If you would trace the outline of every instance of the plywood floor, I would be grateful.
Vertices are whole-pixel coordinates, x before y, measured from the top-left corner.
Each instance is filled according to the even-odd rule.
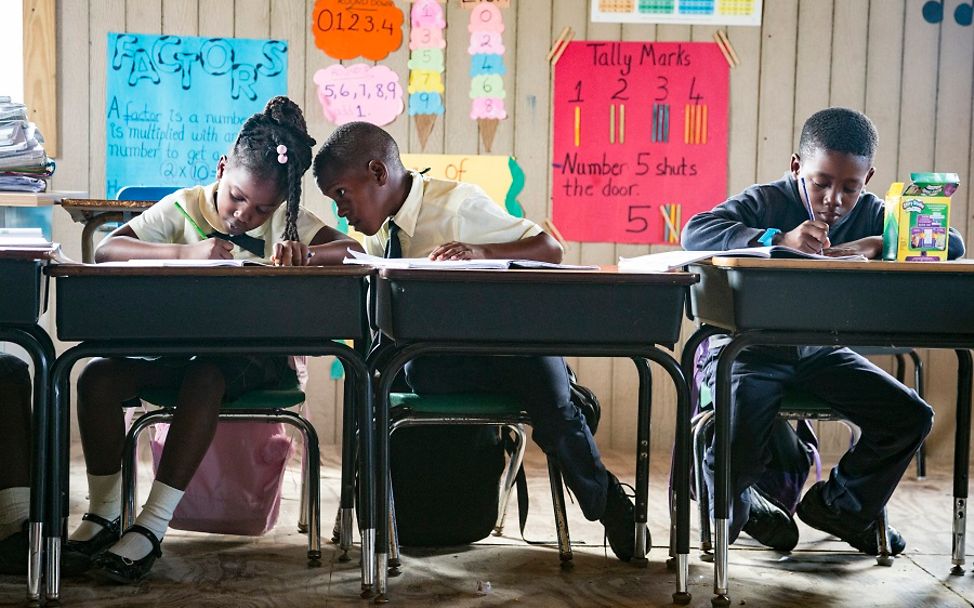
[[[667,528],[665,489],[668,454],[658,456],[653,466],[650,519],[653,542],[648,568],[619,563],[603,545],[601,525],[585,521],[577,507],[569,503],[569,518],[575,556],[575,569],[566,573],[559,569],[544,463],[538,452],[528,451],[531,503],[527,538],[552,541],[548,546],[527,545],[517,534],[516,508],[512,502],[505,534],[468,547],[405,552],[403,574],[390,580],[392,606],[668,606],[675,576],[665,568]],[[916,481],[911,469],[889,508],[892,521],[905,535],[909,549],[888,568],[876,566],[872,558],[852,553],[847,546],[801,524],[801,543],[790,556],[762,550],[744,536],[732,549],[730,571],[733,606],[974,606],[974,575],[949,576],[951,483],[948,470],[936,470],[924,481]],[[163,607],[369,606],[360,598],[356,546],[351,562],[339,563],[337,548],[325,541],[322,567],[308,569],[304,557],[304,537],[296,531],[298,480],[295,470],[288,473],[281,516],[277,528],[264,537],[250,538],[171,531],[164,543],[164,558],[157,563],[148,581],[137,587],[102,586],[82,578],[63,581],[62,605],[84,607],[158,606]],[[328,533],[337,504],[338,454],[333,450],[326,452],[322,491],[324,529]],[[709,606],[713,567],[691,552],[690,588],[694,606]],[[21,605],[24,591],[22,579],[0,576],[0,605]],[[73,523],[84,509],[84,463],[73,461]],[[609,468],[631,481],[635,465],[621,452],[604,454]],[[490,582],[490,593],[478,593],[479,582]]]

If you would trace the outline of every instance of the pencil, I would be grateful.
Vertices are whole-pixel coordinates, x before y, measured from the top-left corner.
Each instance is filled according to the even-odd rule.
[[[580,107],[576,106],[574,109],[574,143],[575,147],[580,147]]]
[[[615,141],[615,105],[610,103],[609,110],[610,110],[609,115],[610,122],[609,129],[609,143],[614,145]]]
[[[192,226],[202,239],[206,239],[209,238],[199,225],[197,223],[180,204],[179,202],[174,202],[175,207],[180,214],[186,219],[188,223]]]
[[[806,183],[803,176],[801,179],[802,188],[804,192],[805,199],[804,201],[809,220],[813,222],[816,221],[809,196]]]
[[[623,144],[625,140],[625,105],[620,103],[619,108],[619,143]]]

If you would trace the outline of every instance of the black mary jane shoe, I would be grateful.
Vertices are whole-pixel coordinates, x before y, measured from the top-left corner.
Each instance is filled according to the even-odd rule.
[[[110,521],[96,514],[86,513],[81,519],[103,526],[98,533],[90,539],[83,541],[67,540],[64,545],[62,555],[62,573],[69,576],[83,573],[88,570],[94,557],[103,552],[120,539],[120,517]]]
[[[148,574],[156,559],[162,555],[160,542],[153,532],[143,526],[136,524],[124,531],[140,534],[150,541],[152,548],[149,554],[139,560],[132,560],[107,551],[100,554],[92,560],[92,567],[89,574],[96,579],[111,582],[125,584],[132,584],[142,581]]]

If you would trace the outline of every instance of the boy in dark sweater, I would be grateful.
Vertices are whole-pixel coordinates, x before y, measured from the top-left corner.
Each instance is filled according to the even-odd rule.
[[[750,347],[735,360],[732,371],[731,487],[730,542],[734,541],[742,529],[764,545],[789,552],[798,542],[798,528],[788,512],[753,486],[769,464],[768,439],[786,387],[797,387],[816,395],[861,429],[862,435],[855,447],[844,455],[827,480],[813,485],[798,505],[797,514],[806,524],[834,535],[866,554],[877,555],[876,521],[915,452],[932,426],[933,410],[917,394],[855,352],[838,347]],[[863,113],[843,108],[830,108],[813,114],[803,126],[798,152],[792,155],[789,173],[776,182],[753,186],[709,211],[695,215],[685,226],[681,242],[686,250],[721,250],[764,245],[780,245],[828,255],[860,254],[871,259],[882,255],[883,200],[864,190],[875,170],[872,164],[878,139],[874,125]],[[714,337],[702,365],[705,379],[714,380],[718,356],[728,339]],[[959,233],[951,227],[947,254],[951,260],[964,254],[964,243]],[[890,527],[890,552],[895,555],[905,548],[904,538]],[[703,469],[713,497],[713,453],[710,449]]]

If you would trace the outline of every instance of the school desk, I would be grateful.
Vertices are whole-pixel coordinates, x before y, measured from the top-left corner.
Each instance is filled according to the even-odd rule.
[[[344,443],[352,447],[357,415],[364,448],[360,456],[362,486],[367,489],[372,485],[371,422],[371,390],[364,355],[336,340],[353,339],[362,344],[368,337],[366,302],[368,268],[355,267],[153,267],[82,265],[52,265],[47,271],[57,284],[56,320],[57,334],[61,340],[82,342],[59,355],[51,370],[52,396],[48,413],[50,442],[49,495],[47,514],[47,598],[56,600],[60,592],[59,563],[62,521],[67,512],[70,386],[70,370],[79,359],[95,356],[185,355],[222,354],[333,355],[341,360],[346,372]],[[364,492],[359,512],[363,539],[362,585],[372,585],[372,544],[375,528],[371,492]],[[351,527],[354,487],[342,487],[342,522]],[[347,451],[343,453],[343,467],[354,467],[354,459]],[[343,475],[343,479],[354,480],[354,474]]]
[[[684,345],[684,366],[703,339],[717,328],[733,337],[719,357],[716,380],[715,498],[714,509],[716,537],[713,606],[729,606],[727,561],[729,525],[731,366],[736,356],[747,346],[764,345],[900,346],[956,349],[959,367],[955,438],[953,547],[952,558],[955,573],[963,572],[971,411],[971,350],[974,346],[974,261],[920,263],[874,261],[792,260],[716,257],[711,262],[691,266],[700,276],[700,282],[691,289],[691,314],[704,324]]]
[[[613,271],[523,270],[490,271],[382,269],[378,274],[373,303],[375,324],[390,340],[381,356],[374,356],[371,364],[384,359],[376,392],[376,503],[378,521],[376,578],[379,601],[387,597],[388,522],[389,426],[388,398],[394,378],[409,360],[427,354],[609,356],[632,358],[639,373],[636,482],[637,560],[645,561],[644,553],[650,452],[649,436],[651,379],[648,361],[654,361],[664,368],[678,390],[674,485],[676,517],[675,554],[678,575],[674,601],[688,603],[687,578],[689,543],[689,396],[679,365],[656,345],[671,346],[678,341],[688,286],[698,279],[689,273],[626,274]]]
[[[50,367],[55,357],[55,350],[49,335],[36,323],[47,307],[48,281],[42,270],[52,252],[50,248],[0,250],[0,293],[4,294],[0,301],[0,340],[16,344],[25,350],[31,358],[34,366],[32,424],[35,436],[32,443],[31,478],[37,484],[31,494],[29,525],[28,600],[37,601],[40,595],[42,531],[45,478],[47,471],[45,466],[47,418],[43,415],[48,406],[48,387]]]
[[[82,263],[94,263],[94,232],[107,222],[124,222],[141,213],[153,205],[156,201],[111,200],[102,199],[64,198],[59,203],[62,208],[69,213],[73,221],[83,224],[82,235]]]

